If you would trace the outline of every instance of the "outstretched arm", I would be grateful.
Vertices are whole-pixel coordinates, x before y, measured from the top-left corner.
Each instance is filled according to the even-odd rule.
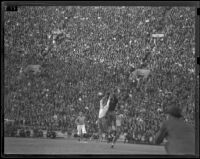
[[[110,104],[111,96],[111,94],[108,99],[107,104],[108,106]]]
[[[103,107],[103,99],[101,99],[100,102],[100,109],[104,108]]]
[[[110,95],[106,104],[103,109],[107,112],[110,105],[110,101],[111,97]]]

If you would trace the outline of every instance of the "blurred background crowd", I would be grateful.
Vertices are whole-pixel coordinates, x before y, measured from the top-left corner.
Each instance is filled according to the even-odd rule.
[[[75,119],[80,111],[84,113],[87,119],[86,130],[91,134],[97,132],[97,126],[96,121],[98,116],[100,96],[113,87],[118,90],[119,105],[124,116],[124,134],[128,134],[129,138],[132,138],[141,142],[145,141],[150,142],[152,138],[159,128],[161,123],[165,118],[164,112],[168,104],[174,102],[182,108],[184,120],[193,125],[195,124],[195,88],[199,88],[195,75],[195,8],[191,7],[103,7],[92,6],[88,7],[81,6],[55,7],[51,6],[47,7],[18,7],[18,12],[4,12],[4,73],[4,119],[14,120],[16,128],[25,125],[40,129],[49,129],[58,130],[71,133],[76,131]],[[141,85],[141,90],[137,91],[134,87],[130,87],[130,81],[126,80],[129,72],[130,64],[138,67],[148,50],[152,53],[148,59],[147,66],[153,73],[148,82]],[[37,65],[41,68],[35,72],[26,71],[28,65]],[[157,34],[164,35],[160,37],[153,37]]]

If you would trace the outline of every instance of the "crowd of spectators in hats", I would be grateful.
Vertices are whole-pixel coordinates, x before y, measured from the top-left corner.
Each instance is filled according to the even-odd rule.
[[[182,108],[185,121],[193,125],[195,120],[195,63],[195,36],[194,32],[195,26],[195,9],[191,7],[75,7],[19,7],[17,12],[5,12],[4,19],[4,39],[5,93],[4,118],[13,119],[20,125],[27,125],[43,129],[51,129],[72,132],[77,129],[74,121],[77,116],[79,111],[83,111],[87,118],[86,128],[90,133],[97,132],[97,126],[96,122],[99,108],[99,102],[101,98],[99,94],[114,88],[118,89],[119,106],[124,115],[124,132],[141,141],[150,139],[159,128],[160,124],[165,118],[164,113],[165,109],[171,102],[175,102]],[[137,68],[140,66],[142,59],[146,56],[147,51],[151,53],[147,60],[147,68],[152,71],[152,75],[148,81],[141,85],[141,90],[137,91],[130,83],[127,79],[131,63]],[[41,65],[40,71],[35,73],[27,72],[24,71],[27,65]],[[158,33],[165,35],[160,38],[155,38],[151,36]]]

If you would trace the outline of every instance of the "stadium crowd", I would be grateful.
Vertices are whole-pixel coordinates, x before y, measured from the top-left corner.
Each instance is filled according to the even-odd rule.
[[[194,125],[195,119],[195,88],[200,85],[195,86],[195,37],[194,33],[195,25],[195,9],[191,7],[81,7],[76,7],[19,7],[17,13],[9,12],[5,12],[4,19],[4,37],[5,43],[4,52],[5,83],[4,114],[4,118],[16,120],[15,126],[23,125],[36,127],[39,129],[49,129],[65,131],[71,133],[76,130],[75,120],[80,110],[86,115],[87,119],[86,129],[90,134],[98,132],[96,123],[99,107],[99,102],[101,97],[98,93],[103,93],[112,88],[118,89],[119,107],[124,117],[124,133],[130,139],[140,142],[151,142],[161,123],[165,118],[164,112],[166,108],[171,102],[175,102],[182,108],[185,121]],[[126,79],[131,63],[138,68],[148,49],[151,53],[147,66],[153,72],[149,81],[141,85],[141,90],[137,91],[134,87],[130,87],[130,82]],[[41,65],[41,71],[35,74],[30,72],[26,73],[23,71],[29,65],[35,65]],[[159,38],[153,37],[152,34],[161,34],[165,36]]]

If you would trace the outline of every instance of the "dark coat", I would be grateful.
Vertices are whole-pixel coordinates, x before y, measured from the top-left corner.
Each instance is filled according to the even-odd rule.
[[[165,146],[165,148],[168,154],[195,154],[195,131],[193,127],[187,124],[180,118],[176,118],[172,117],[172,118],[168,120],[163,123],[160,130],[155,139],[155,143],[158,144],[162,143],[163,139],[166,138],[168,142],[167,143]]]
[[[114,94],[113,97],[111,99],[108,110],[110,112],[115,111],[115,109],[117,106],[118,100],[116,96]]]

